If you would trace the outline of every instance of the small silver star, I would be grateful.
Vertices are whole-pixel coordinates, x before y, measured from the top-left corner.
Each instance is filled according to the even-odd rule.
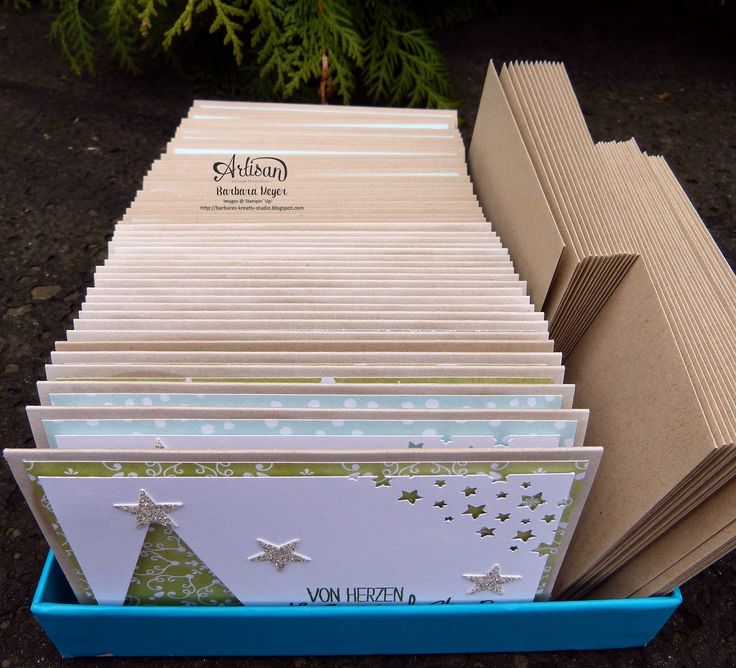
[[[295,539],[279,546],[260,539],[256,539],[263,551],[256,555],[249,557],[250,561],[270,562],[276,567],[277,571],[282,571],[287,564],[294,562],[306,562],[311,560],[310,558],[295,552],[295,550],[301,539]]]
[[[167,528],[172,528],[177,525],[168,517],[167,513],[172,512],[183,505],[180,503],[156,503],[144,490],[140,490],[139,496],[139,500],[137,504],[113,504],[116,509],[133,514],[136,518],[136,528],[140,529],[150,524],[157,524]]]
[[[497,594],[504,594],[503,585],[521,579],[521,576],[509,575],[504,575],[500,574],[500,569],[499,565],[495,565],[489,572],[484,575],[463,575],[463,577],[471,581],[474,586],[472,590],[467,593],[472,594],[488,591]]]

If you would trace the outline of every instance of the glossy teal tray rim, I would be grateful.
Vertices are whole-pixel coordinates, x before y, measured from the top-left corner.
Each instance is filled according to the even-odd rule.
[[[655,636],[683,600],[679,589],[667,596],[632,599],[483,604],[324,606],[127,606],[83,605],[76,602],[51,552],[49,553],[30,609],[63,656],[169,656],[176,655],[203,656],[381,654],[524,651],[613,648],[643,646]],[[342,630],[337,639],[323,629]]]

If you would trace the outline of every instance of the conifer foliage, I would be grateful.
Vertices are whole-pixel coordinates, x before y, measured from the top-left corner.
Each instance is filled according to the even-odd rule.
[[[469,0],[449,3],[402,0],[91,0],[42,0],[45,7],[56,13],[50,33],[74,74],[93,74],[97,56],[106,48],[124,70],[139,73],[143,54],[162,55],[181,71],[225,93],[243,93],[279,99],[313,100],[317,93],[348,104],[356,93],[377,103],[437,107],[454,106],[454,97],[447,66],[430,34],[432,28],[469,18],[483,4]],[[21,10],[30,5],[30,0],[3,0]]]

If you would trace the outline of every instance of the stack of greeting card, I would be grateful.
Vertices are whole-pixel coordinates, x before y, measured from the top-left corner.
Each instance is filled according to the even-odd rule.
[[[589,412],[572,408],[573,386],[564,383],[561,358],[498,236],[482,214],[471,185],[454,112],[197,101],[145,181],[117,229],[67,340],[58,342],[39,388],[40,406],[28,407],[37,450],[6,450],[12,470],[80,601],[112,604],[355,604],[522,601],[548,598],[597,469],[601,448],[583,447]]]
[[[557,587],[567,596],[640,596],[668,592],[736,546],[736,353],[736,278],[664,160],[642,153],[634,141],[594,144],[563,65],[550,63],[523,63],[504,66],[499,75],[490,67],[470,152],[470,167],[484,208],[509,248],[517,269],[529,282],[534,303],[548,313],[557,347],[564,353],[569,379],[576,383],[578,400],[593,411],[589,438],[606,449],[606,457]]]

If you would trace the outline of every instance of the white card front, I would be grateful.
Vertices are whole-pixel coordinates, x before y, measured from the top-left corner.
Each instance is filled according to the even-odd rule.
[[[473,601],[531,601],[537,594],[548,559],[536,550],[552,544],[575,477],[573,473],[510,474],[503,480],[484,475],[437,475],[428,476],[396,475],[385,486],[368,477],[293,477],[185,478],[157,477],[151,478],[39,477],[39,481],[98,602],[121,605],[126,597],[148,525],[137,527],[135,513],[122,507],[137,509],[142,489],[157,506],[166,506],[175,533],[242,604]]]

